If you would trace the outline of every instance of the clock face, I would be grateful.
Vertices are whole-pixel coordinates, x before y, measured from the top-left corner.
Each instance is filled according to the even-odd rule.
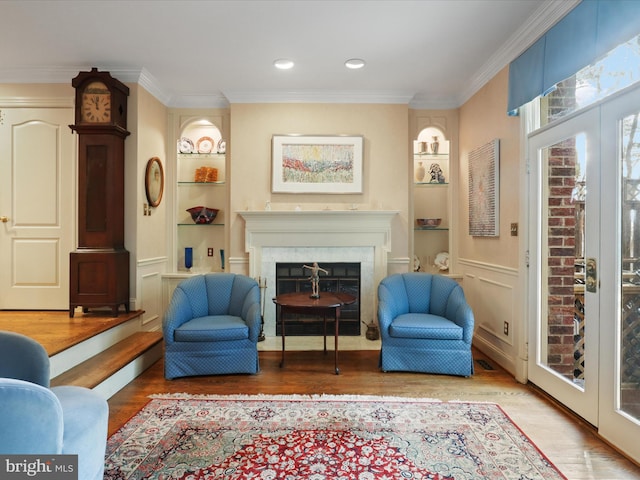
[[[86,123],[107,123],[111,121],[111,93],[102,82],[92,82],[87,86],[82,94],[82,100],[81,109],[82,121]]]

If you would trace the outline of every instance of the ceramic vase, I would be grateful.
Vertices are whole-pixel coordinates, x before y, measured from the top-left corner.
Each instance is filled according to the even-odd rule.
[[[415,170],[415,179],[418,183],[423,181],[426,174],[426,170],[423,164],[423,162],[418,162],[418,165]]]
[[[432,138],[433,140],[431,144],[431,149],[433,154],[437,154],[439,149],[439,145],[438,136],[433,136]]]

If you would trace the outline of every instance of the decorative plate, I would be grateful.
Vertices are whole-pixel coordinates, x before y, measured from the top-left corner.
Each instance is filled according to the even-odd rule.
[[[222,139],[220,139],[217,145],[217,152],[221,154],[226,153],[226,142]]]
[[[434,264],[440,271],[444,271],[448,270],[449,266],[449,256],[448,252],[441,252],[436,255],[435,259]]]
[[[186,137],[182,137],[178,143],[178,148],[180,153],[194,153],[195,149],[192,140]]]
[[[214,140],[211,138],[207,136],[202,136],[197,142],[197,149],[198,153],[211,153],[212,150],[215,144]]]

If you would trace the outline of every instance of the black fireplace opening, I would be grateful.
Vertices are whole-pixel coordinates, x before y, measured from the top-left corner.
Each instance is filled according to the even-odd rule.
[[[322,263],[318,265],[329,273],[320,272],[319,281],[319,292],[339,292],[351,294],[356,298],[356,302],[341,308],[339,328],[339,336],[360,336],[361,332],[360,309],[360,295],[361,273],[360,263],[334,262],[332,263]],[[309,269],[304,269],[304,265],[313,266],[313,261],[308,262],[282,263],[276,263],[276,295],[298,292],[308,292],[311,296],[312,288]],[[323,335],[323,323],[319,317],[307,317],[303,314],[287,314],[286,321],[286,336],[314,336]],[[335,329],[332,318],[328,326],[327,333],[333,335]],[[276,320],[276,335],[281,337],[281,327],[280,322]]]

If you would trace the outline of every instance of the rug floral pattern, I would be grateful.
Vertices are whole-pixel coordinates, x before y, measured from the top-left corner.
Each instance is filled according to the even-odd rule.
[[[374,397],[291,397],[269,396],[235,397],[172,395],[156,395],[142,410],[108,440],[104,480],[132,479],[257,479],[367,480],[422,479],[438,480],[505,479],[519,480],[566,479],[496,404],[452,402]]]

